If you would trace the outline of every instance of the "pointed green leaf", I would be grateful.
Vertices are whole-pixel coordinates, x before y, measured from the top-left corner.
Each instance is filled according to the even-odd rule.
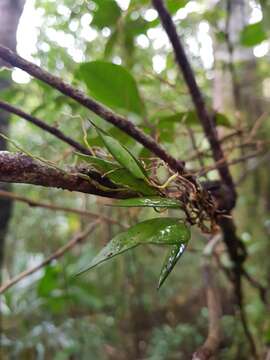
[[[165,198],[157,196],[152,197],[136,198],[135,198],[120,200],[113,204],[110,204],[110,206],[127,207],[145,207],[164,208],[172,208],[174,209],[181,208],[181,203],[178,201],[174,199]]]
[[[85,83],[91,96],[105,105],[117,110],[122,109],[134,114],[143,115],[145,112],[144,104],[140,96],[136,82],[131,73],[125,68],[123,66],[103,61],[95,61],[81,64],[76,74],[77,77]]]
[[[104,144],[108,150],[112,155],[118,162],[120,164],[130,172],[135,178],[142,179],[146,179],[146,173],[144,169],[140,163],[131,153],[127,148],[122,145],[115,139],[108,135],[104,132],[100,130],[97,130]]]
[[[175,125],[173,124],[181,123],[185,124],[189,126],[200,125],[200,122],[197,115],[195,111],[188,111],[186,112],[181,112],[170,115],[164,116],[159,116],[158,119],[159,123],[158,124],[158,128],[162,131],[171,131],[171,126]],[[215,121],[217,125],[228,127],[232,127],[229,120],[224,114],[220,113],[216,113],[215,116]]]
[[[181,242],[177,244],[172,246],[172,249],[170,249],[166,257],[161,271],[158,285],[158,289],[160,288],[167,278],[178,261],[181,256],[184,252],[186,248],[186,246],[187,240],[185,243]]]
[[[115,26],[117,22],[121,15],[121,10],[117,4],[118,3],[114,0],[92,0],[96,3],[96,7],[93,12],[93,18],[91,24],[91,26],[95,26],[99,29],[103,29],[104,27],[108,27]]]
[[[105,173],[116,169],[120,167],[116,164],[104,159],[89,155],[78,153],[75,154],[81,159],[87,162],[92,165],[95,169],[103,173]]]
[[[190,231],[188,227],[177,218],[155,218],[137,224],[125,231],[119,234],[112,239],[90,263],[87,267],[79,272],[79,274],[84,272],[109,259],[124,252],[141,244],[174,245],[180,243],[187,243],[190,237]]]
[[[108,178],[113,182],[116,184],[121,185],[127,186],[129,188],[145,196],[157,195],[159,193],[158,190],[147,183],[144,180],[136,178],[127,170],[123,168],[120,168],[108,174]]]
[[[158,190],[147,183],[143,180],[134,177],[127,169],[123,168],[119,168],[119,164],[116,164],[111,162],[97,157],[76,153],[79,158],[87,162],[93,166],[93,167],[104,175],[117,185],[124,186],[136,191],[140,194],[147,196],[156,195],[158,194]]]

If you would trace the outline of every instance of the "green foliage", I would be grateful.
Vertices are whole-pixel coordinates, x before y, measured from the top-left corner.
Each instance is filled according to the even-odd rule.
[[[89,94],[106,105],[113,108],[125,110],[139,115],[143,115],[145,111],[144,106],[139,93],[136,82],[128,70],[122,66],[103,61],[95,61],[81,64],[77,73],[78,78],[84,82],[88,88]]]
[[[179,9],[184,7],[188,2],[188,0],[167,0],[167,2],[166,0],[167,6],[169,10],[172,14],[178,11]]]
[[[256,23],[248,25],[242,30],[240,40],[241,44],[247,47],[252,47],[258,45],[262,42],[268,38],[264,29],[263,22],[261,21]]]
[[[159,191],[152,186],[151,186],[143,180],[137,178],[132,175],[127,169],[123,168],[119,168],[118,164],[96,157],[82,154],[77,154],[79,158],[83,160],[89,164],[95,169],[99,171],[103,175],[104,175],[117,185],[126,186],[131,189],[143,195],[156,195]]]
[[[77,165],[94,170],[110,180],[118,188],[132,190],[137,198],[127,200],[113,201],[83,194],[31,186],[13,185],[14,192],[41,202],[84,210],[109,217],[117,223],[102,222],[85,240],[56,262],[25,279],[5,293],[1,298],[2,336],[1,342],[4,359],[47,359],[66,360],[71,358],[86,360],[90,357],[98,360],[119,359],[147,359],[152,360],[189,359],[196,348],[204,342],[207,333],[208,315],[204,303],[205,287],[201,275],[201,256],[206,240],[194,229],[194,248],[181,259],[181,267],[174,267],[186,242],[161,246],[138,246],[81,277],[73,276],[77,269],[86,267],[110,239],[123,239],[122,248],[130,246],[130,237],[119,234],[122,229],[117,222],[132,228],[164,211],[164,216],[174,219],[180,226],[181,202],[175,199],[167,199],[155,183],[164,183],[169,176],[166,167],[156,161],[149,152],[122,132],[39,81],[31,79],[27,85],[14,83],[11,87],[1,91],[1,98],[44,120],[78,141],[82,141],[81,122],[89,118],[107,132],[105,142],[92,127],[87,135],[87,139],[96,156],[77,155],[76,161],[64,143],[17,117],[10,119],[10,137],[30,153],[55,162],[62,169]],[[194,150],[187,134],[188,126],[192,129],[197,146],[201,152],[208,151],[209,147],[193,109],[188,91],[176,65],[169,41],[163,37],[159,18],[149,21],[148,12],[152,7],[150,0],[131,0],[128,9],[122,10],[116,1],[108,0],[36,0],[38,37],[34,58],[45,69],[69,82],[85,86],[91,97],[114,110],[123,114],[160,143],[168,152],[181,159],[191,158]],[[218,1],[215,7],[210,7],[207,1],[166,0],[169,10],[177,19],[176,26],[210,110],[214,96],[221,99],[222,113],[216,114],[215,120],[221,137],[247,127],[252,128],[268,100],[269,55],[254,59],[251,51],[243,48],[259,45],[268,38],[270,15],[268,0],[253,1],[250,10],[262,11],[262,22],[247,25],[241,32],[239,44],[234,42],[233,66],[243,105],[239,110],[231,105],[226,29],[227,10],[224,1]],[[91,221],[91,217],[33,207],[15,202],[7,239],[3,282],[38,263],[65,244]],[[269,277],[269,236],[270,232],[268,171],[266,163],[252,159],[231,168],[236,181],[248,170],[251,178],[240,183],[237,207],[235,211],[239,236],[245,239],[249,256],[244,268],[258,281],[267,286]],[[221,321],[224,337],[219,356],[221,360],[250,359],[250,350],[238,316],[233,312],[228,282],[221,272],[216,272],[224,313]],[[243,281],[244,301],[249,326],[261,354],[270,341],[270,321],[269,312],[257,295],[257,290]],[[228,159],[247,154],[245,138],[232,137],[223,143]],[[205,57],[205,34],[213,38],[214,62],[210,69],[204,66],[204,58],[210,59],[210,48]],[[138,245],[156,241],[158,229],[155,222]],[[263,121],[258,132],[266,141],[269,134],[268,121]],[[6,83],[17,74],[6,70],[0,72],[0,80]],[[170,273],[167,285],[158,293],[152,285],[159,279],[159,286]],[[216,70],[226,82],[224,93],[219,93],[219,77],[216,78]],[[220,259],[225,270],[231,266],[226,253],[222,252]],[[187,169],[196,169],[201,166],[197,159],[186,162]],[[214,163],[207,155],[204,159],[205,167]],[[209,179],[218,179],[215,171],[209,174]],[[176,243],[180,233],[178,229],[175,233]],[[161,269],[164,253],[168,253]],[[249,13],[244,22],[249,24]],[[255,137],[250,145],[255,148]],[[250,56],[246,63],[246,53]],[[18,49],[26,46],[21,43]]]
[[[187,112],[182,112],[171,115],[162,116],[158,116],[158,122],[159,120],[158,126],[161,131],[164,129],[165,130],[172,125],[176,123],[181,123],[188,126],[200,125],[200,122],[197,115],[195,111],[189,111]],[[216,113],[215,116],[215,121],[217,125],[226,127],[230,127],[231,125],[229,120],[225,115],[220,113]]]
[[[175,218],[156,218],[139,223],[133,226],[126,231],[115,236],[87,266],[80,270],[78,274],[86,272],[99,264],[108,260],[115,256],[120,254],[139,245],[145,244],[168,245],[174,245],[170,254],[166,259],[160,276],[159,287],[160,287],[170,273],[185,249],[190,237],[190,230],[186,225]]]
[[[121,14],[121,10],[117,4],[114,0],[93,0],[96,5],[96,10],[95,8],[93,18],[91,24],[91,25],[98,28],[99,29],[103,29],[104,27],[108,27],[115,26],[118,19],[120,18]]]
[[[139,161],[132,154],[127,148],[123,146],[116,140],[101,130],[97,130],[97,131],[103,142],[105,146],[113,156],[118,162],[118,163],[128,170],[134,177],[138,179],[144,180],[148,177],[145,170]]]

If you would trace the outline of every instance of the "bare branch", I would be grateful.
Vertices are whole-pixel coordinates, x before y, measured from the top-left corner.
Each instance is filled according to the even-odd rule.
[[[53,87],[65,95],[73,99],[99,116],[108,122],[114,125],[130,136],[143,145],[153,153],[163,160],[168,164],[172,170],[176,171],[182,174],[184,170],[184,162],[175,159],[169,154],[151,137],[147,135],[127,119],[113,112],[88,96],[78,89],[75,88],[65,82],[60,78],[52,75],[48,72],[42,69],[36,65],[26,60],[19,56],[14,52],[0,44],[0,57],[8,63],[25,71],[29,74]]]
[[[93,218],[97,218],[108,223],[120,225],[121,227],[125,227],[123,224],[118,221],[104,215],[97,214],[89,211],[87,210],[83,210],[72,208],[45,203],[36,201],[26,197],[16,194],[15,193],[2,190],[0,190],[0,197],[1,197],[24,203],[30,206],[31,207],[37,207],[46,209],[54,211],[59,211],[76,214],[81,216]]]
[[[85,147],[78,142],[67,136],[62,132],[58,129],[45,123],[45,122],[27,113],[16,107],[5,102],[0,100],[0,109],[2,109],[8,112],[16,115],[22,118],[40,128],[53,135],[64,142],[68,144],[82,153],[89,155],[91,155],[91,152]]]
[[[110,188],[106,189],[105,187],[100,188],[95,180],[90,177],[85,179],[82,174],[78,172],[78,169],[72,169],[66,171],[52,167],[23,154],[19,153],[12,153],[5,151],[0,151],[0,182],[17,183],[21,183],[37,185],[54,188],[59,188],[71,191],[75,191],[107,197],[114,198],[125,198],[135,196],[134,192],[125,189],[121,190]]]
[[[225,157],[218,136],[214,116],[208,113],[202,94],[198,86],[184,49],[178,36],[175,26],[169,13],[165,7],[163,0],[152,0],[154,6],[158,12],[160,19],[173,47],[176,61],[182,73],[190,93],[199,119],[202,125],[205,134],[210,144],[215,162],[224,161],[218,168],[220,176],[223,182],[231,191],[233,200],[231,208],[235,207],[236,196],[237,196],[233,180]],[[256,356],[256,348],[251,335],[245,321],[243,306],[243,295],[241,278],[243,270],[243,263],[246,257],[246,250],[244,245],[237,235],[235,225],[232,219],[224,218],[220,217],[219,224],[222,229],[226,245],[233,264],[234,284],[235,293],[241,316],[244,329],[248,340],[250,344],[253,355]]]
[[[228,161],[225,159],[221,159],[213,165],[206,167],[203,168],[199,170],[193,170],[192,172],[196,173],[199,175],[197,176],[202,176],[206,174],[211,171],[218,169],[219,169],[226,161],[228,166],[236,165],[240,163],[250,159],[257,158],[261,155],[265,155],[265,151],[255,151],[255,152],[242,156],[232,160]]]
[[[151,0],[158,13],[163,26],[170,40],[174,50],[176,61],[182,73],[187,85],[199,119],[200,120],[206,136],[210,144],[215,162],[224,158],[223,151],[219,141],[215,123],[214,116],[210,116],[208,112],[201,92],[198,86],[191,67],[176,30],[175,26],[169,13],[164,5],[163,0]],[[228,186],[234,191],[234,184],[228,167],[226,162],[218,169],[222,180]]]
[[[24,271],[16,276],[12,279],[0,287],[0,294],[4,293],[7,290],[22,280],[48,265],[53,261],[58,259],[64,255],[67,251],[69,251],[75,246],[83,241],[89,234],[97,224],[98,224],[99,220],[96,220],[96,221],[88,226],[83,232],[79,233],[65,245],[60,248],[47,258],[39,264],[34,267]]]
[[[206,340],[202,346],[193,354],[192,360],[206,360],[212,358],[212,356],[216,354],[220,344],[222,334],[220,321],[222,312],[221,307],[220,295],[216,286],[214,277],[215,272],[209,260],[207,263],[203,267],[204,282],[205,282],[207,297],[207,302],[209,322],[208,329],[208,335]]]

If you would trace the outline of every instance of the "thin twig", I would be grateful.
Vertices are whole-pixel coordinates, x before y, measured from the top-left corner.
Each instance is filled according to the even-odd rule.
[[[96,221],[88,226],[84,231],[79,233],[72,238],[68,243],[60,248],[52,254],[39,264],[29,269],[22,272],[4,284],[0,287],[0,294],[2,294],[7,290],[27,277],[31,275],[44,267],[48,265],[53,261],[58,259],[64,255],[67,251],[69,251],[75,246],[84,240],[98,223],[99,223],[99,220],[96,220]]]
[[[189,90],[193,102],[197,113],[200,120],[206,136],[210,144],[215,161],[219,161],[220,159],[224,159],[224,156],[222,148],[218,138],[214,117],[209,115],[201,92],[198,86],[193,72],[177,32],[171,16],[166,8],[165,8],[163,0],[152,0],[154,6],[158,13],[163,26],[171,42],[175,55],[176,61],[182,73]],[[235,192],[233,180],[226,162],[224,162],[222,166],[218,169],[223,182]]]
[[[261,299],[264,304],[267,304],[267,295],[268,289],[261,284],[254,278],[244,269],[243,271],[243,275],[247,280],[250,284],[252,286],[258,290]]]
[[[21,202],[26,204],[30,206],[31,207],[38,207],[50,210],[56,211],[60,211],[77,214],[78,215],[93,218],[97,218],[108,223],[120,225],[121,227],[125,227],[123,224],[118,221],[104,215],[97,214],[89,211],[87,210],[83,210],[72,208],[45,203],[36,201],[26,197],[11,192],[0,190],[0,197],[11,199],[11,200]]]
[[[221,159],[216,163],[203,169],[198,170],[194,170],[193,172],[198,174],[198,176],[202,176],[209,172],[217,169],[225,163],[223,162],[227,162],[227,165],[230,166],[238,164],[247,160],[250,159],[257,157],[260,155],[264,154],[264,151],[256,151],[256,152],[242,156],[238,158],[228,161],[225,159]]]
[[[27,73],[44,82],[56,89],[65,95],[73,99],[83,106],[90,110],[108,122],[114,125],[133,138],[143,145],[153,153],[166,162],[171,169],[182,174],[184,170],[184,162],[176,159],[166,152],[154,139],[147,135],[127,119],[113,112],[98,102],[89,97],[83,92],[73,87],[59,78],[42,69],[38,66],[26,60],[19,56],[14,52],[0,44],[0,58],[1,58],[10,64],[27,72]]]
[[[219,240],[220,237],[219,234],[211,239],[207,245],[204,252],[203,275],[206,291],[209,323],[208,326],[208,334],[206,339],[204,343],[193,355],[192,360],[207,360],[211,358],[216,354],[219,348],[222,337],[221,320],[222,312],[220,295],[217,286],[216,287],[215,274],[216,272],[213,266],[211,256],[215,247]]]
[[[51,126],[47,124],[43,121],[38,118],[31,115],[16,107],[1,100],[0,101],[0,109],[2,109],[8,112],[16,115],[22,118],[40,128],[53,135],[64,142],[68,144],[82,153],[89,155],[91,155],[91,152],[85,147],[78,142],[67,136],[65,134],[55,127]]]
[[[197,145],[195,136],[192,129],[188,126],[186,126],[187,130],[189,134],[190,138],[193,148],[194,151],[196,155],[196,159],[199,163],[202,168],[204,168],[205,167],[203,155],[201,151],[199,149]]]
[[[263,123],[267,118],[269,116],[269,112],[267,111],[265,111],[262,115],[258,117],[250,131],[250,132],[246,141],[248,142],[252,140],[255,136],[257,133],[259,129]]]

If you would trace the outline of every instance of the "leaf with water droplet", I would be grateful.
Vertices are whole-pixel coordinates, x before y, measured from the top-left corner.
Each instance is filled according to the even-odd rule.
[[[186,225],[177,218],[155,218],[137,224],[131,227],[127,230],[115,236],[85,268],[78,272],[78,275],[111,258],[124,252],[139,245],[146,244],[169,245],[175,245],[181,243],[187,243],[190,237],[190,230]]]
[[[172,247],[169,251],[165,259],[163,266],[161,270],[158,286],[158,290],[160,288],[165,281],[184,252],[186,248],[186,244],[187,243],[189,239],[187,239],[185,243],[181,242],[180,242]]]
[[[158,196],[153,196],[151,197],[135,198],[119,200],[113,204],[110,204],[110,206],[125,207],[145,207],[164,208],[170,208],[177,209],[181,208],[181,202],[177,200]]]

